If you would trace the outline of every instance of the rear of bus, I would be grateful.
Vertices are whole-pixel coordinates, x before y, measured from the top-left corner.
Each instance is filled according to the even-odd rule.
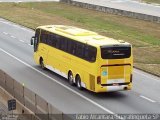
[[[103,92],[107,91],[107,92],[123,90],[130,90],[132,86],[132,77],[133,63],[132,48],[130,44],[125,42],[124,44],[108,45],[104,45],[100,46],[99,51],[99,57],[100,59],[98,60],[99,64],[99,68],[98,72],[99,76],[97,76],[97,78],[95,92]]]

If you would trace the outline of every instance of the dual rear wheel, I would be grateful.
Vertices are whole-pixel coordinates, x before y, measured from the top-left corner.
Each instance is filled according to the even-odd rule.
[[[73,85],[71,86],[76,85],[78,89],[82,90],[81,79],[79,75],[77,75],[75,79],[75,84],[74,82],[74,78],[72,72],[70,72],[69,71],[68,78],[70,85]]]
[[[69,71],[68,78],[70,85],[74,86],[72,85],[74,85],[74,80],[72,72],[70,72]]]
[[[42,69],[45,69],[44,61],[43,58],[40,58],[40,65]]]
[[[74,84],[74,78],[72,73],[71,70],[68,74],[68,76],[69,84],[73,86],[76,85],[78,89],[82,90],[81,79],[79,75],[76,75],[75,82]],[[45,67],[44,63],[43,58],[40,58],[40,65],[42,69],[45,69]]]
[[[78,88],[78,89],[82,90],[81,79],[79,75],[77,75],[76,78],[76,85]]]

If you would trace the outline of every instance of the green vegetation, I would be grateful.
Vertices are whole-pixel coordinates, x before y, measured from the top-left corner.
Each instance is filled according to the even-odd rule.
[[[155,3],[160,4],[160,0],[141,0],[148,3]]]
[[[72,25],[98,32],[99,33],[106,36],[118,39],[122,39],[129,42],[133,44],[134,60],[134,66],[136,67],[152,73],[160,76],[160,24],[126,17],[114,15],[96,11],[85,9],[67,5],[62,3],[49,2],[43,3],[0,3],[0,16],[4,18],[17,23],[28,27],[33,29],[39,25],[52,24],[59,24]]]

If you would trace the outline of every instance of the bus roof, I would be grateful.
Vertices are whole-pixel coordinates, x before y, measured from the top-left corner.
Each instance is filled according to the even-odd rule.
[[[106,37],[98,34],[98,33],[84,29],[78,28],[78,27],[62,25],[46,25],[44,26],[40,26],[37,28],[43,29],[50,32],[54,33],[70,38],[74,39],[81,42],[96,46],[104,46],[117,44],[120,45],[130,45],[129,43],[122,40],[116,40],[112,38]]]

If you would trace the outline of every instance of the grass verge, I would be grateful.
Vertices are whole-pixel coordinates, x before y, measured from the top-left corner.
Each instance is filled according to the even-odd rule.
[[[72,25],[92,30],[97,32],[103,35],[111,37],[117,39],[123,39],[133,44],[134,60],[134,66],[143,70],[154,74],[160,76],[160,24],[131,18],[120,16],[105,13],[76,7],[67,5],[62,3],[52,2],[44,2],[40,3],[0,3],[0,15],[1,17],[22,25],[33,29],[39,25],[52,24],[59,24]]]
[[[153,3],[160,4],[160,0],[141,0],[147,3]]]

